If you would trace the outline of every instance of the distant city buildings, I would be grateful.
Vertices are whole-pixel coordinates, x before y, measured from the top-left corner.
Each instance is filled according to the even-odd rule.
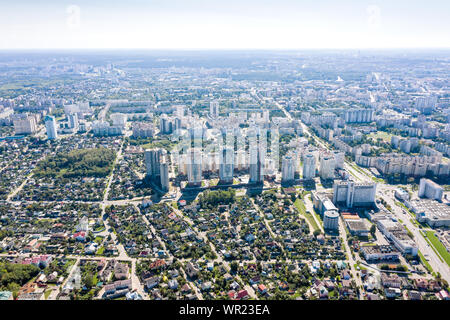
[[[8,107],[4,107],[0,105],[0,125],[9,125],[11,122],[10,115],[11,117],[14,113],[14,112],[13,108]]]
[[[123,128],[127,127],[126,126],[127,120],[127,116],[126,114],[118,113],[114,113],[110,115],[110,119],[112,120],[112,125],[115,126]]]
[[[69,128],[74,129],[76,132],[79,128],[78,114],[76,113],[72,113],[68,115],[68,120]]]
[[[92,125],[92,130],[94,135],[97,136],[111,136],[122,135],[123,133],[123,127],[121,126],[111,126],[108,122],[100,121],[94,121]]]
[[[170,117],[165,114],[163,114],[160,118],[160,123],[159,130],[160,128],[160,133],[165,134],[170,134],[174,132],[177,129],[181,127],[181,122],[179,118]]]
[[[218,118],[219,116],[219,101],[215,100],[210,102],[210,114],[211,118]]]
[[[344,118],[346,123],[361,123],[372,122],[373,120],[374,114],[374,110],[370,109],[352,109],[350,110],[346,110],[344,114]]]
[[[89,102],[79,102],[79,103],[67,105],[64,105],[64,111],[66,115],[73,114],[71,113],[84,114],[88,114],[92,113],[92,110],[90,106]]]
[[[153,137],[155,133],[154,127],[152,123],[147,123],[137,122],[132,124],[132,137],[139,138],[144,138]]]
[[[25,113],[23,114],[13,114],[11,117],[13,121],[15,133],[18,135],[23,134],[32,134],[36,132],[37,130],[37,126],[40,119],[40,115],[36,114],[29,115]]]

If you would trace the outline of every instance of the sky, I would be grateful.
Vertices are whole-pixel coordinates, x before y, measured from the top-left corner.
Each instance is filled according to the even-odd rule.
[[[403,0],[186,0],[96,0],[20,1],[0,0],[0,49],[107,49],[111,48],[130,49],[310,49],[333,48],[337,49],[356,48],[450,48],[450,0],[407,1]]]

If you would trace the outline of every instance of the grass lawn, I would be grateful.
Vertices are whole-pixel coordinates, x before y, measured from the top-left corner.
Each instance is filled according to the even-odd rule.
[[[389,133],[381,131],[377,131],[376,133],[372,133],[368,135],[368,138],[374,138],[372,139],[377,140],[377,138],[380,138],[384,140],[385,142],[390,143],[391,138],[393,135]]]
[[[103,237],[99,236],[97,236],[94,241],[98,244],[101,244],[103,241]]]
[[[300,213],[300,214],[304,216],[312,226],[314,230],[313,231],[317,230],[321,230],[320,229],[311,213],[307,212],[304,204],[302,200],[301,199],[297,199],[294,203],[294,205]]]
[[[45,300],[47,300],[49,296],[50,295],[52,290],[46,290],[44,294],[45,298]]]
[[[322,219],[319,214],[317,214],[314,210],[313,213],[315,216],[317,220],[318,222],[319,220],[319,222],[323,227],[323,223]]]
[[[98,255],[103,255],[104,251],[105,251],[105,247],[103,246],[99,248],[96,253]]]
[[[209,181],[209,185],[210,187],[215,186],[217,186],[219,182],[219,179],[210,179]]]
[[[100,232],[104,230],[105,229],[104,225],[99,225],[93,230],[96,232]]]
[[[439,252],[440,256],[444,259],[448,266],[450,266],[450,255],[448,251],[447,251],[445,247],[441,242],[436,236],[434,232],[435,231],[425,231],[426,234],[429,241],[435,249]]]
[[[430,273],[433,273],[433,270],[431,266],[420,251],[418,251],[419,256],[422,263],[425,267]]]

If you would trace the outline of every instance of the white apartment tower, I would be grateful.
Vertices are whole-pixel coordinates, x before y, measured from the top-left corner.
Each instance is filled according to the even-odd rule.
[[[32,134],[36,132],[37,130],[37,125],[36,118],[33,116],[24,116],[26,117],[21,117],[13,120],[14,128],[15,130],[15,134]]]
[[[283,182],[294,181],[295,177],[295,164],[294,157],[290,155],[287,155],[283,157],[282,162],[282,180]]]
[[[442,187],[433,181],[425,178],[421,178],[423,179],[420,179],[420,183],[418,192],[418,196],[422,198],[426,198],[438,200],[438,201],[442,200],[443,192],[444,191]]]
[[[310,180],[314,178],[315,177],[316,165],[316,160],[315,156],[311,153],[307,154],[306,154],[303,161],[303,179],[306,180]]]
[[[216,100],[210,102],[210,114],[211,118],[215,118],[219,117],[219,102]]]
[[[160,181],[162,190],[167,191],[169,190],[169,167],[166,156],[163,156],[161,160],[160,167]]]
[[[45,118],[45,125],[48,139],[54,140],[52,139],[57,139],[57,126],[55,118],[52,116],[47,115]]]
[[[187,159],[188,163],[187,167],[188,179],[189,184],[192,185],[200,186],[202,181],[202,153],[200,149],[196,148],[192,148],[188,150],[188,154]]]
[[[68,120],[69,128],[73,128],[73,129],[77,130],[79,126],[78,116],[77,113],[71,113],[70,115],[69,113]]]
[[[322,179],[334,179],[335,175],[334,176],[335,164],[335,159],[333,155],[327,154],[322,154],[321,156],[320,163],[319,174]]]
[[[341,204],[349,208],[356,207],[360,207],[371,206],[375,203],[376,191],[376,183],[359,183],[344,181],[336,181],[333,185],[333,203],[336,205]]]

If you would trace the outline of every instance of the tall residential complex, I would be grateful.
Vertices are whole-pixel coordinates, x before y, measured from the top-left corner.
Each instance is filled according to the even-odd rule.
[[[71,128],[77,130],[78,130],[79,124],[78,117],[77,113],[72,113],[68,115],[68,120],[69,128]]]
[[[160,160],[160,181],[162,190],[167,191],[169,190],[169,164],[168,166],[167,156],[162,156],[162,157]]]
[[[216,100],[210,102],[210,114],[211,118],[217,118],[219,115],[219,102]]]
[[[315,177],[316,167],[316,160],[315,156],[311,153],[304,155],[303,164],[303,179],[306,180],[310,180],[314,178]]]
[[[335,175],[334,172],[335,168],[335,164],[336,164],[334,156],[331,154],[322,154],[320,158],[320,163],[319,174],[322,179],[334,179]]]
[[[344,118],[346,123],[361,123],[372,122],[374,118],[374,110],[370,109],[353,109],[349,110],[346,110],[344,114]]]
[[[52,116],[47,115],[45,118],[45,125],[48,139],[57,139],[57,128],[56,119]]]
[[[127,115],[125,114],[119,113],[115,113],[110,115],[110,119],[112,120],[113,124],[113,126],[118,126],[124,128],[125,128],[127,121]]]
[[[146,166],[147,174],[151,181],[155,183],[160,183],[162,190],[167,191],[169,190],[168,163],[167,158],[167,154],[166,150],[159,148],[154,149],[146,149],[144,153],[144,157]]]
[[[188,180],[188,184],[196,186],[200,186],[202,181],[202,153],[200,149],[198,148],[190,148],[188,151],[187,159],[188,163],[187,166]]]
[[[165,153],[163,149],[157,148],[155,149],[146,149],[144,153],[144,157],[146,166],[147,174],[152,180],[156,181],[157,177],[159,177],[160,173],[160,162],[161,156]]]
[[[230,147],[224,147],[220,152],[220,158],[219,177],[221,182],[229,183],[233,183],[234,163],[234,150]]]
[[[15,115],[16,114],[12,115],[15,132],[17,134],[32,134],[36,132],[37,130],[37,124],[39,120],[39,119],[38,115],[31,115],[23,114]]]
[[[283,157],[282,162],[282,180],[283,182],[294,181],[295,177],[295,159],[292,155],[287,155]]]
[[[439,185],[433,181],[425,178],[421,178],[423,179],[420,179],[420,183],[418,192],[418,196],[422,198],[426,198],[438,200],[442,200],[444,189]]]
[[[349,208],[356,207],[362,207],[371,206],[375,203],[376,189],[377,183],[358,183],[346,181],[336,181],[333,185],[333,203],[337,205],[340,204],[345,206]]]
[[[250,146],[250,162],[249,166],[250,170],[250,177],[249,182],[252,183],[262,183],[264,180],[264,152],[262,148],[261,149],[261,145],[257,144],[257,145]]]

